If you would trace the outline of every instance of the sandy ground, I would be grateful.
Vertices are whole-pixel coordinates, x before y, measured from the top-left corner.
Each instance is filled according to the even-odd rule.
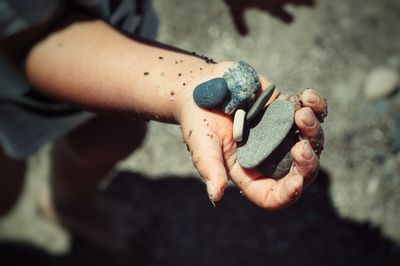
[[[375,66],[387,66],[400,71],[400,36],[399,25],[400,2],[395,0],[368,1],[362,0],[320,0],[314,5],[304,5],[310,1],[255,1],[244,9],[244,19],[247,29],[239,22],[239,32],[232,20],[227,3],[238,1],[206,0],[200,1],[156,0],[155,5],[161,20],[158,40],[168,44],[209,56],[218,61],[244,59],[285,92],[297,92],[309,87],[320,90],[329,100],[329,116],[324,126],[326,138],[325,151],[321,159],[322,181],[313,186],[295,206],[275,214],[262,213],[238,195],[238,191],[231,187],[222,203],[214,210],[201,192],[204,188],[194,178],[197,174],[191,163],[177,126],[152,123],[143,147],[120,165],[118,169],[141,174],[131,183],[144,190],[125,188],[125,192],[135,199],[142,208],[147,208],[141,200],[152,201],[148,205],[149,213],[156,212],[160,225],[150,233],[151,244],[142,244],[144,250],[152,249],[150,264],[186,264],[196,257],[196,266],[212,262],[217,266],[227,261],[235,265],[246,263],[257,265],[269,256],[272,264],[278,263],[282,256],[295,250],[298,260],[285,257],[283,264],[323,263],[327,256],[334,256],[320,247],[327,244],[327,249],[337,249],[342,255],[328,265],[380,265],[400,262],[394,254],[399,253],[400,235],[400,195],[397,191],[400,186],[400,94],[395,94],[386,99],[371,101],[364,98],[363,87],[367,75]],[[47,176],[49,146],[29,160],[26,187],[17,208],[0,222],[0,238],[9,241],[22,241],[53,253],[61,253],[67,249],[70,243],[68,234],[43,220],[35,211],[37,195]],[[132,191],[153,193],[159,204],[147,196],[140,198],[132,196]],[[273,227],[278,234],[261,241],[264,230]],[[169,182],[178,184],[167,194],[163,189]],[[226,219],[250,228],[247,233]],[[313,260],[300,255],[315,250]],[[207,229],[207,225],[228,228],[215,231]],[[209,241],[210,232],[216,232],[217,240]],[[288,219],[296,219],[300,229],[295,226]],[[290,15],[279,12],[281,5]],[[248,254],[237,255],[244,250],[249,250]],[[199,223],[197,219],[204,219],[206,225]],[[198,253],[206,248],[208,255]],[[193,228],[198,228],[203,233],[194,232]],[[214,259],[223,253],[227,257]],[[165,240],[161,245],[157,236]],[[268,251],[264,245],[274,246]],[[153,182],[153,187],[142,183]],[[180,216],[181,220],[167,219]],[[180,177],[188,183],[179,183]]]

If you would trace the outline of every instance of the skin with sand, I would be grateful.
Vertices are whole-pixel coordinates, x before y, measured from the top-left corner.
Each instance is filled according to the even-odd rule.
[[[293,162],[290,155],[290,150],[299,138],[295,135],[294,116],[298,102],[292,102],[289,100],[282,100],[276,101],[266,107],[266,104],[273,94],[276,86],[272,84],[262,92],[258,98],[254,101],[255,95],[258,91],[260,87],[259,78],[257,72],[249,65],[241,61],[236,63],[224,73],[223,77],[227,80],[226,84],[231,95],[226,95],[225,103],[221,106],[222,98],[214,99],[219,103],[212,106],[208,104],[212,89],[219,92],[221,80],[210,80],[201,84],[195,88],[193,96],[195,101],[200,107],[207,108],[216,108],[228,114],[234,114],[234,124],[233,128],[234,138],[238,143],[237,156],[239,164],[244,168],[248,169],[252,169],[256,168],[264,174],[274,178],[280,178],[284,176],[288,173]],[[244,115],[246,119],[239,119]],[[236,111],[238,107],[243,108]],[[221,94],[214,93],[216,96]]]
[[[310,184],[318,169],[319,161],[309,141],[305,140],[298,141],[290,151],[294,163],[289,174],[277,181],[257,171],[249,170],[240,166],[237,159],[237,145],[232,136],[232,116],[220,111],[209,110],[198,106],[193,99],[193,89],[200,84],[216,78],[224,78],[224,74],[236,63],[229,61],[216,63],[208,58],[200,58],[189,53],[125,36],[103,21],[83,21],[68,25],[49,34],[30,49],[26,61],[25,72],[29,81],[41,93],[63,103],[100,114],[123,114],[124,116],[155,120],[180,124],[185,142],[190,150],[192,161],[206,184],[209,197],[212,201],[220,200],[229,181],[233,181],[248,199],[262,208],[270,210],[284,208],[297,200],[302,190]],[[300,136],[306,139],[316,137],[320,131],[320,124],[316,118],[325,112],[326,106],[323,96],[312,90],[306,90],[301,95],[301,109],[296,111],[294,121],[299,130]],[[72,195],[58,200],[62,201],[75,200],[85,187],[82,183],[85,177],[74,179],[81,184],[65,184],[72,182],[70,176],[80,176],[75,172],[63,180],[62,190],[64,195]],[[261,86],[260,91],[271,85],[264,77],[258,76]],[[102,177],[108,168],[93,178],[93,183]],[[278,92],[274,92],[271,102],[278,97]],[[70,187],[71,193],[65,191]]]

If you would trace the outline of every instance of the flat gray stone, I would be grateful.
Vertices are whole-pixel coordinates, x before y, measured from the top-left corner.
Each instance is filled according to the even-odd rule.
[[[257,99],[253,105],[248,112],[246,116],[246,120],[247,122],[251,122],[251,120],[255,118],[264,107],[273,94],[275,90],[275,84],[271,84],[266,90],[262,92],[262,93]]]
[[[286,100],[279,100],[272,103],[255,118],[251,122],[245,129],[245,135],[241,145],[237,150],[238,161],[241,166],[248,169],[257,168],[265,175],[270,177],[277,178],[284,176],[289,170],[292,163],[290,156],[290,149],[295,143],[295,136],[293,126],[295,109],[292,103]]]

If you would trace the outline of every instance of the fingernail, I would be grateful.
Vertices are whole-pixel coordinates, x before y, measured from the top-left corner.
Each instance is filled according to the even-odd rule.
[[[214,201],[215,195],[216,197],[215,192],[215,188],[214,184],[210,182],[206,182],[208,196],[211,201]]]
[[[303,181],[304,181],[303,177],[300,176],[302,175],[297,175],[297,177],[296,178],[292,180],[292,184],[291,184],[293,196],[295,198],[300,197],[298,196],[302,193],[303,187]]]
[[[310,128],[312,128],[316,126],[316,120],[314,115],[311,110],[308,109],[307,111],[306,109],[302,116],[302,120],[305,125]]]
[[[293,198],[299,197],[298,196],[301,192],[301,183],[297,182],[299,181],[291,180],[287,185],[288,192],[292,195]]]
[[[301,185],[297,183],[293,184],[293,195],[294,197],[298,197],[301,192]]]
[[[304,143],[301,155],[302,155],[304,159],[309,160],[313,159],[314,153],[309,142],[308,141],[304,141],[306,142]]]
[[[304,93],[304,97],[307,103],[312,104],[316,104],[320,101],[320,97],[316,94],[310,90],[305,90]]]

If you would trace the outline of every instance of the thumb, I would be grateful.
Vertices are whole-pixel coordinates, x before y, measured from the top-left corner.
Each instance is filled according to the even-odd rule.
[[[222,152],[220,139],[214,134],[208,130],[203,128],[198,128],[196,129],[192,129],[185,133],[185,141],[188,145],[194,165],[205,183],[207,187],[207,193],[211,201],[219,201],[222,197],[228,182],[228,178],[224,163]]]

